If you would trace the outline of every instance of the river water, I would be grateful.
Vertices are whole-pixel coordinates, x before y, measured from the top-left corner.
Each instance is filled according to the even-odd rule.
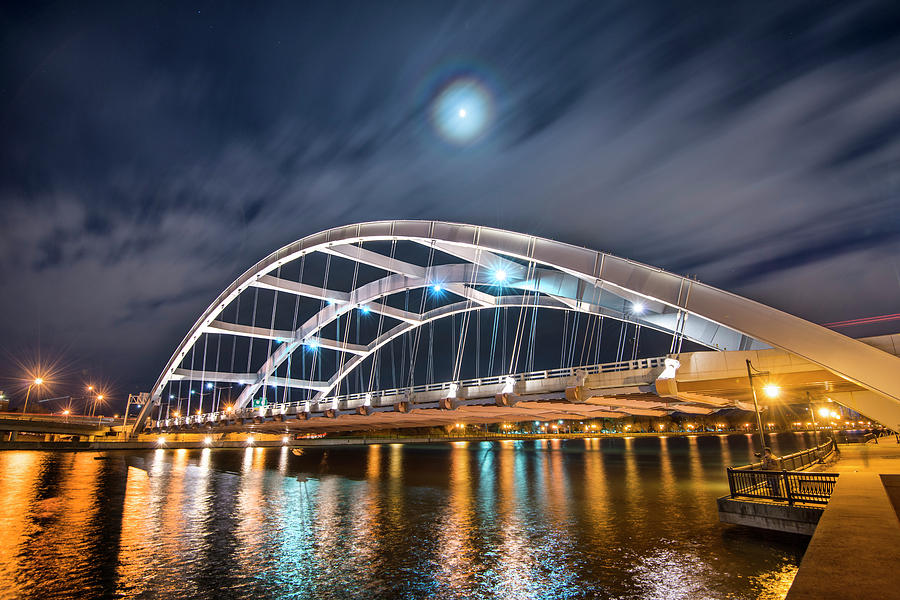
[[[95,461],[96,453],[0,451],[0,598],[205,598],[214,599],[349,598],[655,598],[784,598],[806,546],[806,538],[723,525],[717,521],[716,498],[727,493],[724,466],[751,461],[751,438],[747,435],[508,441],[306,449],[301,457],[283,449],[117,451]],[[770,444],[779,455],[813,444],[802,434],[771,435]]]

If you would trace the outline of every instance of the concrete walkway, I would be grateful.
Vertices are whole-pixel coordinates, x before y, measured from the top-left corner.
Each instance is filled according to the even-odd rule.
[[[847,472],[859,472],[900,474],[900,449],[894,436],[879,438],[878,444],[873,443],[859,444],[845,444],[839,445],[840,457],[837,462],[819,470],[842,473]]]
[[[820,470],[841,473],[831,498],[818,524],[787,596],[787,600],[883,598],[900,599],[900,519],[897,512],[900,505],[900,474],[900,450],[894,438],[882,438],[878,444],[842,445],[840,460]]]

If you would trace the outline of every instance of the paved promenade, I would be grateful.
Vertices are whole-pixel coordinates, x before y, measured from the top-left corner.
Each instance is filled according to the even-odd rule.
[[[818,524],[786,600],[880,598],[900,599],[900,451],[895,438],[881,438],[878,444],[840,445],[841,456],[836,463],[823,466],[820,470],[840,473],[834,492]]]

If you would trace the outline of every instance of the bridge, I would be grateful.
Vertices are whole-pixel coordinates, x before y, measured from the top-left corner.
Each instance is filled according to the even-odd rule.
[[[59,435],[86,436],[104,436],[113,431],[113,427],[123,425],[123,420],[106,417],[93,417],[78,415],[67,415],[63,416],[46,414],[0,413],[0,432],[5,432],[9,434],[9,441],[15,441],[16,434],[22,432]]]
[[[578,419],[632,415],[661,416],[674,412],[705,414],[726,408],[751,408],[747,359],[793,397],[840,403],[894,429],[900,429],[900,339],[895,335],[859,341],[757,302],[663,270],[601,252],[538,237],[479,226],[432,221],[382,221],[340,227],[317,233],[280,248],[245,271],[206,308],[174,351],[142,407],[131,433],[188,429],[319,431],[531,420]],[[662,351],[643,358],[648,349]]]

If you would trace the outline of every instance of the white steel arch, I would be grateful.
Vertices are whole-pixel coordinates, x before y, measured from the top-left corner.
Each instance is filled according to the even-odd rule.
[[[280,345],[256,374],[256,389],[301,342],[317,332],[334,317],[384,296],[446,279],[448,290],[467,299],[465,305],[491,306],[496,300],[471,286],[481,282],[474,265],[487,269],[503,269],[512,279],[511,287],[534,290],[571,310],[607,312],[611,317],[632,320],[663,331],[684,331],[684,336],[714,348],[736,350],[774,346],[796,354],[874,392],[889,411],[900,405],[900,358],[838,333],[754,301],[660,269],[604,253],[543,238],[486,227],[434,221],[380,221],[339,227],[313,234],[277,250],[245,271],[203,312],[173,354],[150,393],[156,403],[167,383],[176,377],[178,366],[203,333],[216,332],[249,335],[259,333],[216,322],[218,315],[249,286],[268,287],[310,297],[331,298],[334,302],[293,334],[290,342]],[[327,253],[382,269],[393,274],[347,293],[323,290],[300,283],[282,282],[269,275],[279,267],[313,252]],[[370,241],[410,240],[464,260],[463,264],[422,267],[379,254],[361,246]],[[400,314],[384,304],[374,307],[404,322],[403,332],[413,329],[424,315]],[[339,348],[355,355],[345,364],[359,365],[375,348]],[[625,311],[625,301],[645,303],[649,311],[638,319]],[[603,291],[623,300],[623,310],[602,307],[600,295]],[[523,280],[526,267],[512,258],[540,266],[539,275]],[[154,402],[145,405],[134,427],[140,428]],[[253,394],[248,388],[242,398],[244,402]],[[343,376],[336,372],[335,383]]]

